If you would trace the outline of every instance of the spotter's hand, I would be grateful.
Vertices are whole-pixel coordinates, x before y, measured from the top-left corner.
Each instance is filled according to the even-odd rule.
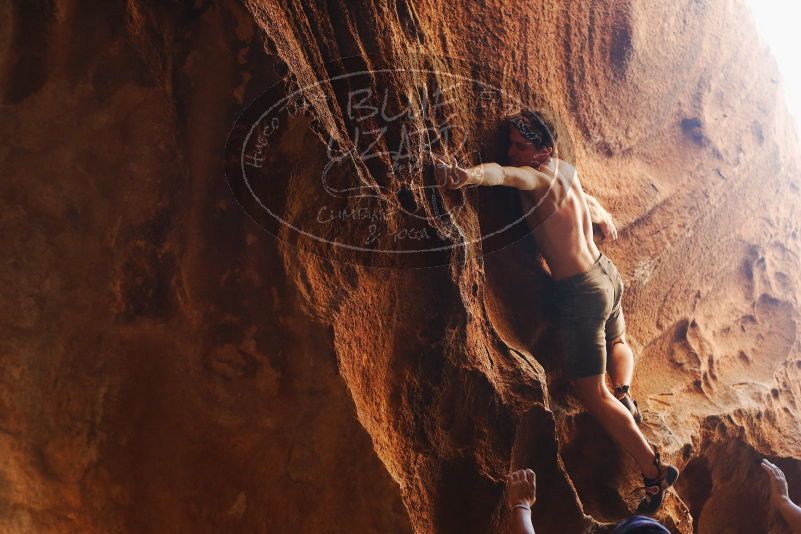
[[[765,459],[763,459],[760,467],[767,473],[770,484],[770,500],[775,505],[780,505],[789,499],[787,482],[784,473],[774,464]]]
[[[533,506],[536,500],[536,477],[534,471],[530,469],[525,469],[512,472],[509,477],[507,487],[507,499],[510,507],[518,504],[524,504],[529,506]]]

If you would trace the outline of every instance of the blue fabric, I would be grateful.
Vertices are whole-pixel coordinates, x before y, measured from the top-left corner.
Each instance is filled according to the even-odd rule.
[[[642,515],[636,515],[624,520],[617,524],[611,534],[670,534],[670,531],[665,527],[653,519]]]

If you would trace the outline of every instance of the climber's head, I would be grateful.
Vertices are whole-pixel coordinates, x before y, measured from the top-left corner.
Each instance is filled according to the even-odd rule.
[[[508,119],[508,137],[509,147],[507,153],[509,165],[538,167],[548,161],[553,154],[556,146],[556,136],[554,130],[538,113],[531,111],[524,111]]]
[[[653,519],[642,515],[636,515],[618,523],[611,534],[670,534],[670,531],[665,527]]]

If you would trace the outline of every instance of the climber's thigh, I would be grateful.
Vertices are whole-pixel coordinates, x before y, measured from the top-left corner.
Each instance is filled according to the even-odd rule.
[[[569,378],[581,378],[605,373],[607,352],[606,343],[606,323],[613,306],[614,290],[611,278],[596,264],[586,272],[568,279],[555,282],[555,320],[558,336],[565,358],[565,366]]]
[[[610,346],[618,342],[624,342],[623,337],[626,327],[625,320],[622,308],[622,296],[624,288],[621,277],[615,266],[610,261],[604,266],[609,273],[611,282],[614,289],[612,307],[611,311],[605,325],[605,329],[607,342]]]
[[[558,319],[557,332],[565,359],[565,365],[568,376],[573,379],[587,377],[605,373],[607,353],[603,319],[575,318],[563,317]]]

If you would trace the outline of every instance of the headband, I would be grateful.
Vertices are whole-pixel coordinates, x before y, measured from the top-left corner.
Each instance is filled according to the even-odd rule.
[[[543,146],[546,144],[543,140],[543,134],[532,129],[526,123],[522,115],[510,119],[510,123],[515,126],[524,138],[535,143],[539,146]],[[545,129],[547,132],[547,127],[540,121],[538,121]],[[549,141],[553,138],[548,134]]]

